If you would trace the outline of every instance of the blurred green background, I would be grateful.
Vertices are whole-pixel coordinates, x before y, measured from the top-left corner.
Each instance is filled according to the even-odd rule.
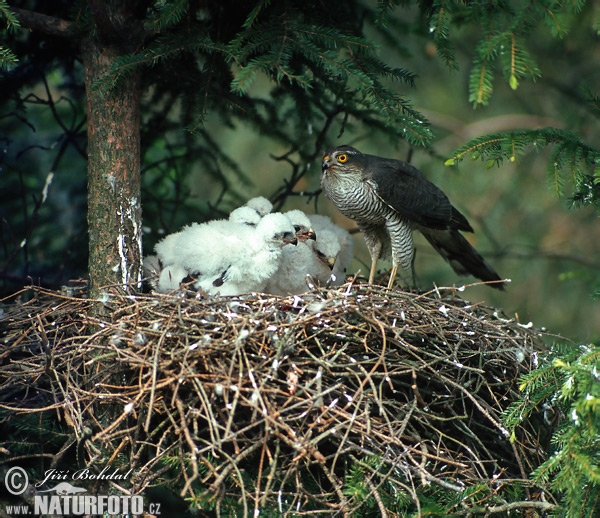
[[[585,343],[600,337],[600,304],[591,297],[600,277],[600,233],[597,214],[591,208],[573,209],[571,200],[552,191],[547,178],[549,151],[532,152],[519,161],[488,169],[482,160],[466,161],[450,167],[443,165],[455,149],[481,134],[527,128],[558,127],[576,132],[591,145],[598,143],[600,120],[591,117],[583,99],[583,87],[600,85],[600,44],[588,21],[596,8],[591,2],[584,12],[568,21],[573,25],[565,39],[554,38],[541,26],[528,43],[543,75],[535,83],[524,81],[513,91],[507,81],[497,77],[491,104],[475,109],[468,100],[468,78],[475,45],[481,34],[470,25],[455,31],[453,39],[459,70],[450,70],[438,56],[432,43],[423,33],[417,8],[395,9],[389,30],[399,38],[393,45],[373,29],[372,37],[380,46],[381,58],[392,67],[403,67],[418,75],[413,89],[404,84],[389,84],[428,118],[436,137],[430,150],[410,149],[406,142],[348,125],[338,139],[342,120],[336,120],[330,131],[335,144],[350,144],[367,153],[410,160],[446,193],[455,206],[468,217],[476,233],[468,238],[502,276],[513,280],[504,294],[483,286],[469,287],[460,296],[502,309],[507,316]],[[0,279],[3,297],[32,282],[56,288],[70,279],[85,276],[87,264],[85,122],[81,64],[74,60],[69,68],[41,65],[32,60],[30,85],[0,99],[0,141],[2,156],[0,179],[1,240]],[[198,134],[190,133],[182,122],[187,106],[175,100],[163,120],[155,116],[162,106],[148,90],[142,112],[144,249],[149,254],[158,238],[191,222],[221,217],[253,195],[272,196],[293,173],[290,163],[276,159],[291,150],[249,127],[224,121],[219,112],[209,113],[202,130],[232,163],[223,159],[214,168],[215,158],[196,145]],[[353,229],[354,223],[342,217],[324,196],[310,196],[319,189],[320,162],[317,158],[293,189],[305,196],[287,196],[282,210],[295,208],[328,214],[341,225]],[[416,269],[421,289],[475,283],[473,278],[460,279],[421,237],[417,237]],[[360,234],[356,234],[354,271],[368,272],[369,257]],[[250,90],[254,96],[268,96],[273,84],[266,76],[257,78]],[[53,170],[47,200],[42,204],[44,185]],[[302,130],[308,140],[319,128],[307,127]],[[68,139],[58,121],[69,129]],[[10,88],[10,75],[2,83]]]

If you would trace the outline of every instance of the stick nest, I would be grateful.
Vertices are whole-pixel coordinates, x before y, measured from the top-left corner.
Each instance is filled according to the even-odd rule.
[[[108,465],[134,471],[122,489],[137,494],[155,485],[165,485],[185,497],[190,505],[220,513],[251,514],[259,508],[294,516],[317,511],[345,516],[368,506],[386,516],[387,510],[418,505],[420,492],[460,492],[484,484],[492,489],[482,501],[517,479],[526,487],[527,475],[543,461],[545,447],[536,424],[526,420],[511,433],[502,424],[501,414],[522,397],[518,389],[518,378],[532,369],[543,346],[539,331],[502,317],[491,308],[467,303],[452,292],[419,295],[349,283],[337,289],[319,289],[300,296],[284,298],[259,294],[203,300],[190,291],[181,296],[112,294],[102,305],[77,295],[77,288],[59,293],[33,288],[23,292],[32,299],[4,306],[2,348],[0,413],[4,423],[37,423],[44,416],[48,434],[55,433],[39,455],[46,469],[66,463],[65,451],[76,452],[78,464],[98,471]],[[5,442],[8,459],[24,437]]]

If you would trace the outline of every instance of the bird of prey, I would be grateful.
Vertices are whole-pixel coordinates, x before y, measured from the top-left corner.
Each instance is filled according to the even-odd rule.
[[[157,255],[149,255],[144,258],[142,266],[144,279],[154,291],[161,293],[167,293],[179,289],[182,281],[188,276],[188,272],[180,265],[171,263],[167,265],[162,262]]]
[[[312,258],[316,235],[306,214],[302,210],[293,209],[284,213],[294,228],[297,239],[297,246],[283,246],[278,268],[267,282],[265,288],[265,292],[278,295],[298,294],[307,291],[305,276],[309,271]]]
[[[182,231],[173,233],[166,236],[156,244],[154,249],[160,265],[163,266],[176,264],[179,259],[176,248],[175,248],[179,237]]]
[[[503,289],[503,283],[498,275],[460,233],[460,231],[474,232],[466,219],[450,202],[445,194],[425,177],[422,172],[406,162],[364,154],[350,146],[345,145],[329,149],[323,155],[321,185],[326,194],[343,214],[355,221],[363,234],[371,257],[369,283],[373,284],[377,261],[391,254],[392,268],[387,288],[392,288],[399,266],[408,270],[411,266],[414,252],[412,234],[413,230],[419,230],[436,250],[458,274],[471,274],[498,289]]]
[[[333,231],[326,229],[321,229],[312,247],[311,271],[309,273],[311,277],[322,285],[339,284],[335,275],[335,270],[341,250],[340,243],[336,235]]]

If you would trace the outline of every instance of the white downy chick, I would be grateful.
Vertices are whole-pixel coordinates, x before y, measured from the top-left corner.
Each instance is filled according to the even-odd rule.
[[[176,243],[182,231],[179,231],[168,235],[156,244],[154,250],[160,262],[163,266],[176,264],[178,261],[178,255],[176,249]]]
[[[144,261],[144,270],[146,267],[146,262],[148,259],[148,269],[152,268],[159,275],[149,282],[158,293],[169,293],[175,290],[179,289],[181,281],[189,274],[180,263],[176,247],[177,242],[182,231],[180,231],[166,236],[156,244],[154,248],[156,255],[147,257]]]
[[[279,267],[266,284],[265,291],[273,294],[282,295],[303,293],[308,289],[304,278],[309,269],[308,266],[311,260],[312,252],[312,244],[308,243],[314,243],[315,235],[314,231],[306,214],[302,210],[294,209],[283,213],[290,221],[294,228],[296,236],[298,240],[297,246],[285,246],[282,250]]]
[[[324,286],[329,280],[336,257],[340,249],[337,237],[332,231],[324,230],[321,234],[317,233],[316,240],[299,241],[297,247],[285,246],[282,251],[279,268],[266,285],[265,291],[278,295],[300,294],[309,290],[306,277],[308,274],[316,282]]]
[[[331,283],[334,285],[341,285],[345,280],[347,269],[353,261],[353,256],[354,240],[349,232],[345,229],[336,224],[327,216],[316,214],[308,216],[314,229],[318,237],[320,232],[324,230],[328,230],[334,233],[337,237],[340,246],[340,250],[337,256],[333,271],[333,273],[337,279]]]
[[[287,243],[295,241],[294,228],[286,217],[281,214],[266,214],[255,227],[222,220],[188,226],[179,236],[176,248],[180,259],[180,263],[190,274],[199,276],[196,286],[211,294],[236,295],[253,291],[262,291],[267,281],[277,269],[282,247]]]
[[[153,289],[157,289],[159,277],[162,269],[160,260],[157,255],[150,255],[143,258],[142,267],[142,273],[143,277]]]
[[[224,220],[214,220],[202,223],[194,223],[186,227],[178,233],[173,252],[177,255],[177,263],[183,266],[189,274],[196,276],[219,276],[234,262],[239,262],[244,253],[244,249],[254,232],[255,228],[247,225]]]
[[[258,197],[249,199],[246,203],[246,207],[250,207],[250,208],[255,210],[259,214],[261,218],[265,217],[268,214],[273,210],[273,204],[263,196],[256,196]]]
[[[299,241],[305,241],[308,239],[314,240],[316,236],[309,217],[301,210],[297,209],[293,209],[284,213],[288,218],[294,227],[296,232],[296,235]]]
[[[317,237],[312,247],[312,260],[310,264],[311,277],[322,285],[330,284],[337,285],[343,282],[339,282],[334,271],[337,260],[341,250],[338,238],[333,231],[326,229],[322,229],[317,233]]]
[[[160,273],[156,289],[160,293],[169,293],[180,288],[180,284],[188,274],[187,270],[180,265],[165,265]]]
[[[271,202],[266,198],[261,196],[250,199],[246,202],[245,206],[255,210],[259,214],[261,218],[268,214],[272,211],[273,206]]]
[[[235,209],[230,213],[229,217],[229,221],[236,223],[245,224],[251,226],[256,226],[259,222],[262,216],[254,209],[245,205]]]
[[[296,247],[284,245],[279,262],[279,267],[266,284],[264,289],[266,293],[285,296],[291,294],[299,294],[308,291],[305,277],[309,269],[308,265],[312,260],[314,253],[311,246],[305,242],[299,241]]]
[[[264,197],[260,196],[251,199],[244,205],[237,208],[232,211],[229,216],[229,221],[255,226],[256,226],[262,217],[271,212],[272,208],[272,205],[270,201]]]

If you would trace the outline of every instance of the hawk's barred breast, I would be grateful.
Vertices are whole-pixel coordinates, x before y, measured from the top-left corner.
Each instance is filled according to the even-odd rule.
[[[487,282],[493,287],[503,290],[503,282],[498,275],[458,231],[473,232],[472,228],[466,219],[450,202],[446,195],[419,170],[406,162],[364,154],[350,146],[344,145],[327,150],[323,156],[321,184],[325,193],[344,215],[354,220],[363,234],[371,256],[369,283],[373,282],[377,261],[391,253],[393,266],[387,287],[392,287],[398,267],[409,269],[414,254],[412,235],[413,230],[418,229],[458,274],[469,273]]]

